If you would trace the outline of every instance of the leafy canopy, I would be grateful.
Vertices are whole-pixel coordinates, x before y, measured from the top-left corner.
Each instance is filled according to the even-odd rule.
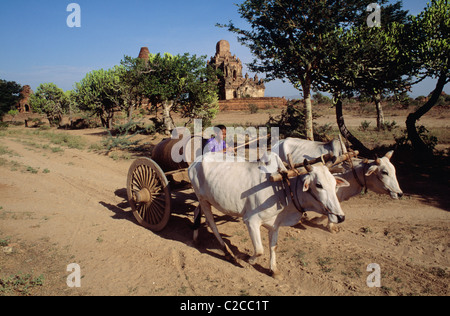
[[[20,99],[21,97],[20,93],[22,89],[21,85],[17,83],[12,81],[8,81],[0,79],[0,118],[14,107]]]
[[[52,83],[44,83],[39,86],[34,94],[30,98],[30,105],[33,111],[37,113],[41,113],[46,115],[51,125],[57,125],[61,120],[64,113],[69,109],[70,103],[69,99],[62,89],[59,88],[56,84]]]
[[[153,110],[165,104],[172,103],[171,111],[181,113],[182,117],[189,118],[189,121],[195,118],[201,118],[208,124],[215,116],[218,112],[218,94],[217,77],[215,71],[206,65],[206,57],[191,56],[187,53],[183,55],[173,55],[166,53],[164,55],[151,53],[148,60],[142,60],[126,57],[122,63],[130,77],[136,84],[137,91],[151,102]]]

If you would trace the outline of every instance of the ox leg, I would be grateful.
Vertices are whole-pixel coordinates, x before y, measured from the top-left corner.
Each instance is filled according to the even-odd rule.
[[[258,258],[262,256],[264,253],[264,248],[261,239],[260,224],[253,221],[249,220],[246,224],[253,244],[255,253],[254,256],[250,257],[248,262],[252,265],[256,264]]]
[[[225,257],[230,261],[237,263],[237,261],[235,257],[232,252],[223,240],[221,236],[215,223],[214,218],[211,207],[212,206],[208,203],[201,203],[201,209],[203,213],[204,214],[209,226],[213,232],[216,238],[219,242],[225,254]]]
[[[276,254],[278,239],[278,229],[270,229],[269,232],[270,253],[270,269],[273,277],[276,278],[280,277],[280,273],[277,267],[276,260]]]
[[[198,241],[198,239],[199,229],[201,225],[201,217],[202,215],[200,206],[196,208],[194,212],[194,227],[193,240],[196,244]]]

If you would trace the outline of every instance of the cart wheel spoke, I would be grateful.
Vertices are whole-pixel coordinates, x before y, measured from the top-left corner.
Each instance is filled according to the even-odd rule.
[[[153,189],[155,186],[156,181],[157,183],[157,176],[155,172],[151,169],[150,168],[149,181],[149,189]]]
[[[152,217],[152,220],[155,222],[159,222],[161,220],[162,216],[159,212],[157,208],[152,203],[149,207],[149,211]]]
[[[142,176],[142,167],[140,166],[136,171],[136,179],[138,183],[140,188],[143,188],[145,184],[145,182]]]

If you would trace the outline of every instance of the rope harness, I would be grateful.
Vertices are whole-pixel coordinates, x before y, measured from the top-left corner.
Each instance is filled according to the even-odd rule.
[[[291,187],[291,183],[289,179],[289,177],[287,173],[281,173],[283,177],[282,185],[285,193],[286,199],[286,205],[288,205],[288,196],[290,196],[293,203],[295,207],[299,213],[304,214],[305,212],[298,199],[298,194],[294,194],[294,193]],[[299,175],[297,171],[297,186],[299,179]]]
[[[358,175],[355,169],[353,162],[353,160],[347,152],[348,157],[347,161],[349,161],[350,166],[352,170],[353,175],[359,186],[361,186],[362,190],[366,195],[368,192],[368,190],[366,176],[365,177],[367,163],[363,161],[363,175],[364,183],[360,180]]]

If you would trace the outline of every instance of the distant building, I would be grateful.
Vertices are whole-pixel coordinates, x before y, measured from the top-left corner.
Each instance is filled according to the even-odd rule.
[[[22,98],[20,100],[17,104],[17,106],[16,106],[20,114],[21,113],[27,113],[32,112],[29,102],[30,96],[34,93],[29,85],[25,85],[20,93]]]
[[[217,43],[215,56],[211,58],[209,64],[222,72],[224,75],[219,77],[219,100],[228,100],[246,98],[263,98],[265,95],[265,86],[263,80],[259,80],[257,75],[253,78],[249,78],[248,73],[243,77],[243,68],[241,60],[235,56],[231,55],[229,42],[225,40],[222,40]]]
[[[149,60],[150,52],[148,47],[142,47],[140,50],[140,52],[138,58],[141,59],[145,60]]]

